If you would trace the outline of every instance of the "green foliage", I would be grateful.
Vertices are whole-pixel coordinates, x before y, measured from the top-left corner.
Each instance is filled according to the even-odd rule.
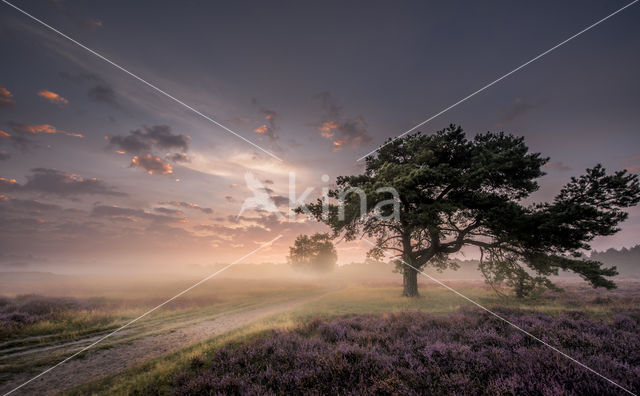
[[[330,236],[326,233],[317,233],[310,236],[304,235],[299,235],[294,242],[294,246],[290,247],[290,252],[288,258],[289,263],[295,268],[311,272],[327,272],[333,270],[337,261],[337,253]]]
[[[595,287],[614,288],[614,283],[605,277],[617,275],[615,268],[603,268],[600,262],[580,258],[581,249],[590,249],[590,242],[597,236],[611,235],[618,231],[618,224],[628,216],[623,209],[637,204],[640,200],[638,177],[623,170],[609,176],[601,165],[587,170],[585,175],[572,178],[552,202],[525,206],[522,202],[540,187],[536,180],[545,174],[541,167],[549,160],[538,153],[530,153],[523,138],[503,133],[484,133],[468,139],[460,126],[451,126],[432,135],[413,134],[389,141],[374,156],[366,157],[366,171],[360,175],[337,177],[337,188],[328,194],[340,204],[330,204],[328,216],[323,211],[327,204],[320,200],[307,207],[314,217],[330,226],[334,237],[341,236],[348,240],[364,237],[373,239],[377,246],[368,254],[373,258],[381,258],[384,252],[392,252],[400,262],[421,269],[428,265],[443,268],[447,266],[447,256],[467,246],[478,246],[486,255],[481,268],[489,281],[506,282],[523,296],[552,285],[548,278],[562,269],[576,272]],[[395,201],[400,215],[393,216],[394,204],[375,208],[376,203],[389,199],[389,193],[380,189],[391,186],[399,193]],[[353,189],[359,189],[366,194],[366,207],[361,206],[361,198]],[[405,295],[417,295],[417,287],[408,293],[405,281]],[[401,270],[405,274],[414,270],[404,264]]]

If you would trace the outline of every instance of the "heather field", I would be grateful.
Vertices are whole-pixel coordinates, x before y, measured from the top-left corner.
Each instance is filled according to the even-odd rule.
[[[287,311],[274,314],[168,354],[152,359],[121,372],[68,389],[66,394],[287,394],[305,392],[313,394],[624,394],[620,388],[439,286],[422,283],[422,297],[408,300],[399,295],[397,283],[348,284]],[[548,292],[536,299],[524,301],[500,297],[480,282],[451,282],[457,289],[544,341],[626,388],[636,392],[640,389],[640,290],[636,282],[624,282],[614,291],[593,290],[581,284],[563,284],[564,292]]]
[[[48,290],[50,295],[20,294],[0,297],[0,393],[4,393],[40,372],[108,334],[166,300],[170,296],[183,289],[190,280],[161,280],[154,283],[135,278],[128,281],[92,283],[91,289],[74,279],[67,285],[59,280],[38,284],[40,290]],[[172,302],[94,346],[85,356],[92,358],[97,356],[93,372],[82,355],[60,368],[62,375],[45,377],[44,380],[65,380],[63,384],[45,382],[39,390],[61,390],[125,369],[130,365],[188,345],[249,322],[265,314],[284,309],[289,305],[306,300],[325,291],[323,287],[302,282],[241,280],[224,279],[210,282],[208,286]],[[60,296],[66,291],[70,296]]]
[[[294,394],[303,389],[309,393],[334,394],[550,394],[619,394],[620,390],[554,351],[487,314],[474,309],[468,309],[439,317],[417,312],[376,315],[358,315],[330,320],[316,319],[287,331],[270,330],[250,342],[231,342],[207,356],[191,358],[190,367],[177,373],[170,384],[175,395],[214,394]],[[498,312],[545,341],[629,389],[640,389],[640,316],[638,311],[615,315],[610,321],[594,320],[579,311],[571,311],[554,317],[536,312],[496,308]],[[146,391],[156,393],[159,389],[151,385]]]

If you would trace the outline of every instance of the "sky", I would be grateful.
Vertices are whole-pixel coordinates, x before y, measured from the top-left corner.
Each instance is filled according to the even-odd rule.
[[[621,1],[361,2],[215,2],[15,0],[15,5],[238,134],[241,138],[209,121],[7,5],[0,2],[0,228],[0,269],[90,268],[180,266],[233,261],[281,234],[282,238],[247,261],[284,263],[288,248],[298,234],[327,231],[327,227],[300,217],[294,219],[249,209],[238,216],[245,199],[252,196],[244,175],[248,172],[263,185],[283,214],[287,213],[291,174],[295,176],[296,198],[309,188],[312,201],[339,176],[361,173],[364,165],[356,160],[396,136],[627,4]],[[565,182],[600,162],[609,170],[640,171],[640,83],[637,72],[640,68],[640,5],[636,4],[419,128],[429,134],[455,122],[471,136],[488,131],[503,131],[524,137],[532,151],[551,157],[534,200],[551,200]],[[635,208],[616,236],[594,240],[594,249],[636,245],[640,231],[640,210]],[[369,245],[361,242],[338,242],[339,262],[363,261]],[[282,160],[274,158],[242,139],[251,142]]]

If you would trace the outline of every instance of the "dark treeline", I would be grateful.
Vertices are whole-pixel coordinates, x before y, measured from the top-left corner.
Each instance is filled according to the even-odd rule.
[[[590,259],[600,261],[609,266],[616,266],[620,275],[640,275],[640,244],[630,248],[623,248],[619,250],[612,248],[601,252],[595,251],[590,255]]]

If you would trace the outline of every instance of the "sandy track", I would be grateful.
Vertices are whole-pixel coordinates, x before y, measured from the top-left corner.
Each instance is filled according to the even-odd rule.
[[[53,394],[60,391],[119,372],[152,358],[176,351],[198,342],[225,333],[250,323],[266,316],[287,311],[295,307],[315,299],[320,296],[310,296],[266,306],[223,314],[211,320],[207,320],[183,327],[137,339],[129,343],[117,345],[109,349],[87,351],[86,356],[70,360],[16,391],[15,395]],[[0,386],[0,394],[4,394],[15,388],[44,370],[44,369],[27,374],[22,373],[15,376]],[[73,353],[72,349],[69,354]]]

